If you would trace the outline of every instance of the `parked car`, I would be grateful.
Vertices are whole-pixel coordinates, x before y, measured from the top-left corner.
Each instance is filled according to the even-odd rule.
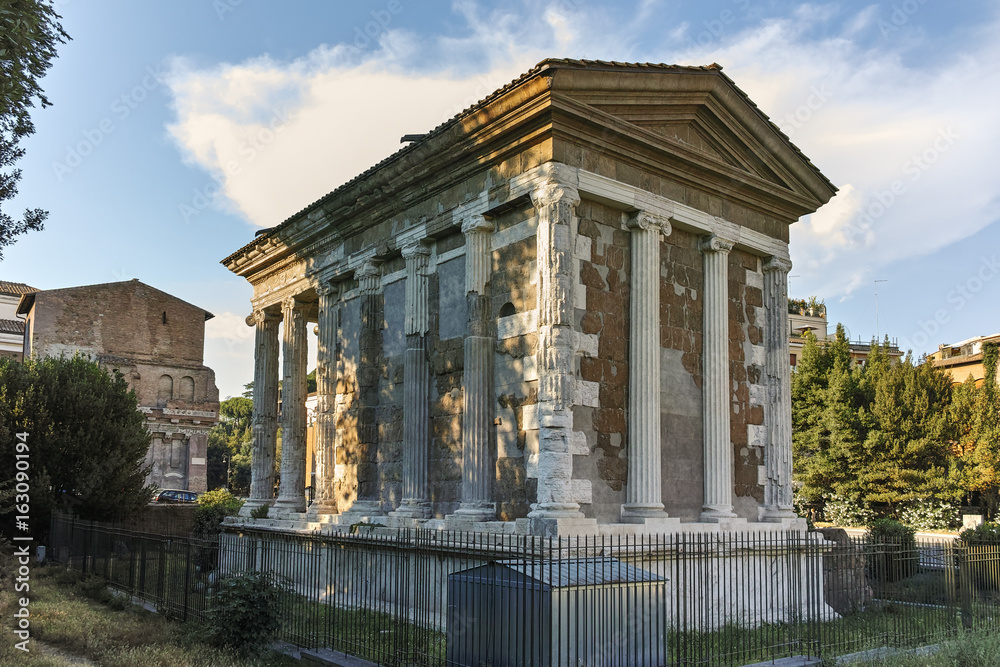
[[[157,503],[195,503],[199,494],[195,492],[183,490],[160,490],[153,498],[152,502]]]

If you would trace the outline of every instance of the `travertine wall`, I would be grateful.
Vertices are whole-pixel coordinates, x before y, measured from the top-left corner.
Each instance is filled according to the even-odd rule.
[[[145,462],[153,467],[147,482],[161,488],[206,491],[207,432],[218,420],[219,397],[213,370],[203,365],[206,311],[140,282],[132,281],[42,291],[34,294],[34,303],[29,313],[31,354],[38,357],[83,354],[93,359],[109,372],[120,372],[135,391],[140,408],[146,415],[151,441]]]

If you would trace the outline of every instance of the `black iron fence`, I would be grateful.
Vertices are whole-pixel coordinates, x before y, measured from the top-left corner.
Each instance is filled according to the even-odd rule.
[[[357,534],[307,535],[248,529],[223,533],[217,541],[158,536],[56,516],[52,524],[52,555],[66,565],[104,577],[113,586],[150,602],[168,614],[184,619],[202,619],[211,607],[217,578],[247,571],[268,571],[284,582],[282,639],[304,648],[339,650],[383,665],[740,665],[798,655],[827,658],[882,647],[906,648],[940,642],[964,628],[996,629],[1000,622],[1000,546],[964,546],[951,539],[910,543],[874,543],[862,538],[781,532],[721,533],[563,538],[359,527]]]

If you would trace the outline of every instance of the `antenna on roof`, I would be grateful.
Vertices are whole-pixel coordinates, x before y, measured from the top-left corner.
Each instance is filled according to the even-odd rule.
[[[876,343],[880,344],[879,316],[879,308],[877,287],[878,283],[883,282],[888,282],[888,280],[885,279],[881,280],[875,280],[874,283],[875,299],[876,321]]]

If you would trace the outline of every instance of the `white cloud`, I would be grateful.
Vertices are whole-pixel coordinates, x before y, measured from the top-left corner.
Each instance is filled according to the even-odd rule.
[[[1000,43],[995,22],[967,39],[964,53],[939,56],[930,66],[909,64],[915,49],[926,48],[918,32],[877,36],[877,10],[870,6],[850,15],[838,14],[836,5],[803,5],[786,17],[766,18],[750,29],[736,31],[734,23],[717,22],[720,29],[706,40],[695,35],[704,25],[670,24],[664,42],[647,49],[634,37],[655,12],[656,2],[638,2],[636,12],[617,12],[563,0],[544,8],[514,4],[492,12],[466,0],[454,4],[468,26],[461,36],[419,36],[395,29],[382,33],[369,53],[360,55],[348,44],[319,47],[299,61],[280,62],[267,57],[202,70],[178,60],[169,81],[177,116],[169,131],[189,161],[213,173],[236,170],[223,189],[227,203],[256,225],[272,226],[398,149],[400,135],[429,130],[549,55],[702,64],[719,61],[734,80],[841,189],[841,193],[816,214],[792,226],[792,254],[801,289],[835,298],[870,280],[872,272],[891,263],[925,255],[972,234],[997,220],[1000,186],[993,169],[995,147],[1000,144],[1000,127],[995,118],[1000,99]],[[690,46],[678,52],[678,39]],[[843,29],[829,33],[838,20]]]

